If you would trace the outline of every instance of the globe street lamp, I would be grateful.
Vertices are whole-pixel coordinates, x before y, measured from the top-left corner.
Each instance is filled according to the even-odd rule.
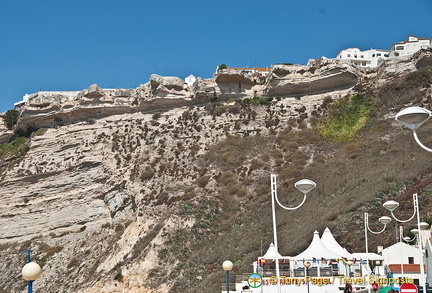
[[[22,278],[28,282],[28,293],[32,293],[32,287],[33,281],[34,281],[39,278],[42,272],[42,270],[40,266],[36,263],[31,261],[30,250],[27,250],[27,263],[22,269]],[[24,252],[26,251],[21,251]]]
[[[223,268],[226,272],[226,292],[229,293],[230,283],[230,271],[231,271],[233,267],[233,263],[231,261],[227,260],[223,262],[222,266]]]
[[[378,279],[380,275],[379,272],[379,267],[381,264],[382,263],[378,260],[376,260],[375,263],[377,270]]]
[[[401,220],[396,217],[393,212],[399,205],[398,202],[393,200],[385,202],[383,205],[386,209],[390,211],[392,216],[396,221],[401,222],[406,222],[411,221],[417,214],[417,227],[418,231],[420,231],[428,226],[428,224],[420,221],[420,220],[418,197],[416,193],[413,196],[413,202],[414,210],[413,214],[409,219],[405,220]],[[417,238],[419,250],[420,262],[420,275],[421,273],[420,282],[420,287],[425,288],[424,266],[422,246],[421,233],[417,233]],[[427,117],[423,123],[428,119]]]
[[[307,193],[314,189],[316,187],[316,183],[308,179],[304,179],[300,180],[295,183],[295,187],[305,195],[301,203],[297,206],[292,208],[282,205],[279,201],[277,195],[276,175],[271,173],[271,188],[272,206],[273,228],[274,235],[275,255],[276,268],[277,286],[277,293],[281,293],[280,280],[278,249],[276,225],[275,203],[275,199],[279,206],[287,210],[293,210],[297,209],[303,205],[306,199]]]
[[[391,221],[391,218],[386,216],[383,216],[379,218],[379,220],[384,226],[382,230],[377,232],[371,230],[369,226],[368,217],[368,213],[365,213],[364,215],[365,229],[365,238],[366,256],[367,260],[366,261],[366,274],[368,275],[369,260],[368,243],[368,238],[367,233],[368,231],[374,234],[378,234],[382,233],[385,229],[387,224]],[[370,286],[368,286],[368,292],[370,293]]]
[[[429,148],[423,145],[418,138],[416,131],[418,128],[431,118],[432,113],[428,110],[420,107],[410,107],[401,111],[395,116],[395,120],[401,124],[409,128],[413,131],[413,135],[418,145],[428,152],[432,152],[432,149]]]
[[[351,267],[353,263],[353,261],[349,260],[345,263],[348,265],[348,275],[349,273],[348,277],[351,278]]]
[[[304,261],[304,266],[306,269],[306,279],[307,283],[308,293],[310,293],[309,280],[309,269],[311,265],[311,262],[310,261],[306,261],[305,263]]]

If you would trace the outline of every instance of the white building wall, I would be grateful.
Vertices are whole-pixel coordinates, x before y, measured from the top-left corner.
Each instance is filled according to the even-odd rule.
[[[418,248],[407,244],[402,242],[399,242],[395,244],[386,248],[382,250],[382,255],[384,259],[383,263],[384,265],[395,264],[409,264],[409,257],[413,257],[413,264],[420,264],[420,257]]]
[[[357,48],[350,48],[343,50],[338,53],[336,59],[341,59],[350,61],[355,65],[362,67],[366,67],[373,68],[379,66],[383,60],[388,58],[388,51],[377,49],[373,49],[362,51]]]
[[[193,75],[189,75],[189,76],[185,78],[185,83],[189,85],[187,86],[192,86],[195,82],[198,79]]]
[[[390,51],[390,57],[398,57],[409,56],[422,49],[432,48],[431,47],[431,39],[422,39],[414,36],[410,36],[409,35],[408,40],[394,44],[391,46]]]

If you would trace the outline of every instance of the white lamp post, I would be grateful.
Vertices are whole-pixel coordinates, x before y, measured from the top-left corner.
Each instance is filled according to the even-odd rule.
[[[419,232],[423,227],[423,229],[428,226],[428,224],[420,221],[419,208],[418,197],[416,193],[413,196],[413,202],[414,210],[413,214],[409,219],[405,220],[401,220],[395,217],[393,211],[399,206],[398,202],[393,200],[385,202],[383,205],[386,209],[390,211],[392,216],[396,221],[401,222],[406,222],[411,221],[417,214],[417,228]],[[417,239],[419,244],[420,268],[420,275],[421,273],[420,282],[420,287],[425,288],[424,266],[422,246],[421,233],[417,233]],[[420,125],[424,123],[424,122],[430,118],[426,118]]]
[[[413,131],[413,135],[418,145],[428,152],[432,152],[432,149],[429,148],[423,145],[418,138],[416,131],[418,128],[431,118],[432,114],[429,110],[419,107],[410,107],[401,111],[395,116],[395,120],[401,124],[409,128]]]
[[[303,205],[306,199],[307,193],[314,189],[316,187],[316,183],[308,179],[303,179],[295,183],[295,187],[304,194],[303,200],[298,206],[291,208],[285,206],[280,203],[277,196],[276,175],[271,173],[271,189],[272,205],[273,227],[274,236],[275,254],[276,254],[275,258],[276,266],[277,288],[277,292],[279,293],[281,292],[280,283],[279,260],[279,256],[278,249],[276,225],[275,204],[275,199],[279,206],[287,210],[293,210],[297,209]]]
[[[366,275],[368,275],[369,267],[368,240],[367,231],[369,231],[374,234],[378,234],[382,233],[385,229],[387,224],[391,221],[391,218],[386,216],[383,216],[379,218],[379,220],[384,226],[382,230],[378,232],[372,231],[369,226],[368,217],[368,213],[365,213],[364,215],[365,229],[365,238],[366,256],[367,260],[366,261]],[[368,292],[370,293],[370,286],[368,286]]]
[[[226,292],[229,293],[230,283],[230,271],[231,271],[233,267],[233,263],[231,261],[227,260],[223,262],[222,266],[223,268],[226,272]]]

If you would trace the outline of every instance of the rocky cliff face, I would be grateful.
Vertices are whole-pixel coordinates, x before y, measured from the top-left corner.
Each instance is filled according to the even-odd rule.
[[[176,278],[192,278],[184,275],[183,264],[177,261],[164,265],[164,244],[180,242],[178,231],[191,230],[203,217],[185,217],[188,213],[186,202],[212,198],[211,194],[222,184],[219,179],[224,170],[212,165],[203,165],[202,157],[214,144],[234,135],[258,137],[279,133],[282,129],[307,125],[313,115],[321,115],[325,108],[323,104],[326,96],[337,98],[348,93],[359,80],[387,76],[385,71],[363,72],[346,65],[337,68],[327,62],[315,70],[296,67],[275,66],[265,87],[261,81],[238,74],[222,74],[213,80],[198,80],[192,89],[185,86],[179,79],[152,76],[150,82],[132,90],[107,90],[93,86],[80,92],[53,93],[42,92],[32,95],[22,109],[19,127],[50,127],[36,131],[32,136],[27,154],[22,158],[9,162],[0,169],[0,240],[3,261],[0,266],[4,278],[0,282],[0,292],[25,292],[24,285],[20,280],[19,272],[25,258],[15,255],[19,251],[31,248],[33,257],[43,266],[43,277],[35,282],[36,292],[175,292],[173,286]],[[265,105],[255,107],[249,103],[209,103],[235,97],[251,97],[264,91],[273,96],[285,96]],[[253,158],[245,159],[243,170],[238,170],[239,175],[252,181],[262,177],[263,173],[254,173]],[[210,268],[197,265],[193,282],[197,282]],[[208,226],[203,224],[195,230],[198,236],[206,237]],[[175,254],[190,253],[187,246],[177,248]],[[313,150],[305,148],[304,153],[313,158]],[[418,63],[411,63],[402,66],[411,67]]]

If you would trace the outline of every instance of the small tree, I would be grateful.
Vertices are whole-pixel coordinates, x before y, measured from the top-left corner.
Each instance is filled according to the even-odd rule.
[[[6,124],[7,128],[11,130],[16,124],[18,120],[19,115],[19,111],[14,109],[10,110],[8,110],[3,118],[4,123]]]
[[[226,64],[222,64],[218,66],[218,71],[225,69],[227,69],[227,68]]]

